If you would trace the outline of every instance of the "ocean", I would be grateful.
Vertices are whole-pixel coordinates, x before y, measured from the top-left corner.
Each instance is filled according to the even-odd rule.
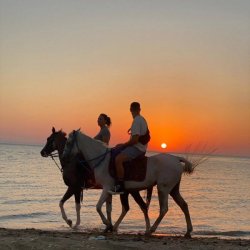
[[[40,156],[41,146],[16,145],[0,144],[0,227],[19,229],[24,228],[30,228],[52,230],[72,230],[65,223],[61,216],[59,202],[66,190],[60,171],[50,158],[44,158]],[[180,189],[183,197],[188,203],[194,230],[192,235],[197,236],[250,239],[250,158],[211,156],[205,162],[198,166],[191,176],[183,175]],[[95,209],[96,204],[101,192],[100,190],[84,190],[81,214],[81,222],[80,231],[101,230],[105,228]],[[155,233],[170,235],[183,235],[186,230],[186,224],[184,216],[180,209],[170,197],[168,212]],[[119,233],[143,233],[145,229],[144,216],[131,196],[130,200],[130,210],[119,227]],[[158,215],[159,209],[156,186],[155,186],[149,211],[150,221],[152,225]],[[68,216],[74,223],[76,218],[74,197],[64,204]],[[121,212],[119,196],[113,196],[113,205],[112,218],[114,223]],[[145,199],[145,191],[140,193]],[[148,156],[154,154],[149,152]],[[105,211],[105,205],[102,210]]]

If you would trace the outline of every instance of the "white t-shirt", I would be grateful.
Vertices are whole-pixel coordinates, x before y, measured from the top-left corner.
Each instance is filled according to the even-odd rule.
[[[134,119],[131,126],[131,136],[136,135],[140,135],[138,136],[144,135],[146,134],[148,126],[146,121],[141,115],[137,115]],[[144,152],[146,152],[147,148],[147,144],[145,145],[142,144],[138,142],[138,143],[134,145],[137,148],[141,151]]]

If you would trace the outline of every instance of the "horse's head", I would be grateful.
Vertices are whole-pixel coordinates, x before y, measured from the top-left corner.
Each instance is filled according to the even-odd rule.
[[[74,129],[69,135],[67,140],[63,151],[62,158],[63,160],[67,161],[73,156],[74,156],[79,153],[79,151],[77,145],[77,134],[79,130],[75,131]]]
[[[41,151],[41,155],[44,157],[48,157],[53,151],[57,150],[62,152],[64,148],[66,140],[66,133],[65,133],[61,130],[57,132],[56,131],[54,127],[52,129],[52,133],[47,139],[46,145],[44,147]],[[60,152],[59,153],[60,155]]]

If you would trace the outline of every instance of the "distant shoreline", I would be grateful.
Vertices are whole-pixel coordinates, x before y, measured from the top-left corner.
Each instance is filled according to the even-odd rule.
[[[12,249],[16,250],[37,249],[49,249],[47,248],[56,249],[98,249],[110,250],[114,249],[118,250],[133,249],[143,249],[147,248],[151,250],[174,249],[222,249],[226,250],[229,249],[234,250],[249,249],[250,244],[250,240],[242,239],[220,239],[215,237],[211,238],[199,237],[195,237],[191,239],[187,239],[181,236],[163,236],[155,235],[148,237],[143,235],[133,234],[103,234],[99,232],[91,232],[63,231],[50,231],[34,229],[12,229],[0,228],[0,249]]]
[[[219,157],[223,157],[240,158],[244,158],[249,159],[250,157],[250,156],[242,155],[232,155],[214,154],[207,154],[187,152],[168,152],[166,151],[167,154],[179,155],[196,156],[200,156]],[[0,145],[21,146],[29,146],[42,147],[40,148],[44,147],[44,144],[34,144],[16,143],[4,142],[0,142]],[[149,150],[148,152],[157,154],[159,153],[163,153],[165,152],[159,151]]]
[[[45,145],[39,144],[32,144],[18,143],[14,143],[4,142],[0,142],[0,145],[8,145],[13,146],[11,145],[16,146],[37,146],[42,147]]]

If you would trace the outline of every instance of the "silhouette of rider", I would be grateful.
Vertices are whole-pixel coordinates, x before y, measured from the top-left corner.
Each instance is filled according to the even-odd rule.
[[[147,148],[147,144],[148,140],[147,139],[145,144],[141,142],[140,143],[140,138],[142,138],[145,134],[149,133],[147,123],[145,119],[140,113],[141,110],[140,105],[138,102],[133,102],[130,106],[130,111],[132,115],[133,119],[133,121],[130,130],[129,128],[130,134],[130,138],[126,143],[118,144],[117,147],[121,147],[124,148],[116,157],[115,161],[117,178],[115,185],[112,190],[109,191],[109,193],[114,194],[120,194],[124,193],[124,180],[123,182],[124,174],[124,170],[123,163],[126,161],[134,159],[139,156],[146,153]]]

